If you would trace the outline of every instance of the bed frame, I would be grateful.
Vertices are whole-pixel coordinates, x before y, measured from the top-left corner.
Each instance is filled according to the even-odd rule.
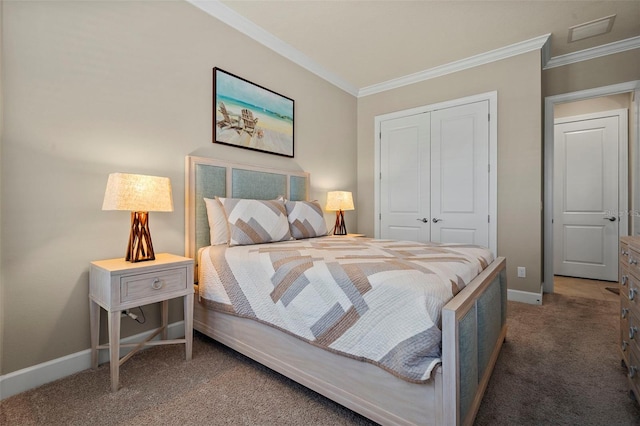
[[[373,365],[326,351],[259,322],[210,310],[196,298],[194,304],[194,328],[216,340],[332,400],[381,424],[470,425],[474,420],[506,334],[507,285],[504,258],[499,257],[442,308],[442,364],[435,368],[430,381],[424,384],[409,383]],[[197,251],[209,243],[209,228],[203,198],[222,196],[238,198],[273,199],[281,195],[293,200],[307,200],[309,189],[309,174],[304,172],[278,170],[189,156],[186,160],[186,256],[197,260]]]

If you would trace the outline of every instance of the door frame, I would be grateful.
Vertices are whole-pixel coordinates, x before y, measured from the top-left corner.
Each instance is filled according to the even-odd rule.
[[[545,97],[544,102],[544,166],[543,177],[544,181],[543,214],[543,291],[547,293],[553,293],[554,289],[553,279],[554,275],[553,260],[553,177],[554,119],[554,110],[555,104],[564,103],[624,93],[635,92],[634,100],[635,112],[631,118],[631,125],[635,130],[635,141],[628,140],[625,149],[627,151],[630,145],[635,153],[632,163],[632,169],[634,176],[638,176],[639,167],[640,127],[640,121],[638,117],[640,104],[640,80],[623,83]],[[629,188],[628,171],[628,160],[619,171],[620,175],[624,174],[626,191],[621,191],[619,199],[619,211],[627,211],[629,207],[628,193]],[[640,200],[633,198],[634,207],[640,204]],[[635,193],[639,188],[633,188]]]
[[[374,237],[379,239],[381,234],[380,205],[381,158],[380,154],[381,144],[381,122],[393,119],[430,112],[438,110],[484,101],[488,101],[490,118],[489,123],[489,212],[490,216],[489,229],[489,248],[496,257],[497,255],[497,226],[498,222],[497,207],[497,159],[497,136],[498,110],[497,105],[498,95],[497,91],[485,93],[413,108],[375,116],[374,121],[374,133],[375,137],[374,156]]]

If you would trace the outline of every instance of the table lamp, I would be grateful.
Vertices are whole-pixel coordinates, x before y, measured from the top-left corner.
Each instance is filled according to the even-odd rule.
[[[344,210],[354,210],[354,205],[352,195],[352,193],[347,191],[330,191],[327,195],[327,203],[325,209],[328,211],[336,211],[336,221],[333,234],[336,235],[347,235],[346,226],[344,220]]]
[[[129,240],[126,255],[126,261],[135,262],[151,260],[155,258],[149,227],[148,212],[153,211],[164,212],[173,211],[172,193],[170,179],[163,177],[141,175],[121,173],[113,173],[109,175],[103,203],[102,210],[125,210],[131,212],[131,226]]]

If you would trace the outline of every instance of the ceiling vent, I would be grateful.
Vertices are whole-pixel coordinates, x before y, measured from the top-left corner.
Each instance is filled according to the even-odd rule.
[[[615,14],[578,25],[569,28],[568,39],[569,43],[588,38],[600,35],[605,34],[611,31],[616,16]]]

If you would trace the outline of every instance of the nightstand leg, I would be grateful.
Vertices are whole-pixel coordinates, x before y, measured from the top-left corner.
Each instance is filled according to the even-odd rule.
[[[111,383],[111,388],[114,392],[118,390],[119,384],[119,360],[120,338],[121,311],[108,312],[109,326],[109,345],[110,361]]]
[[[100,315],[100,306],[91,299],[89,299],[90,311],[90,323],[91,345],[91,368],[94,369],[98,367],[98,351],[97,347],[99,343]]]
[[[192,359],[193,330],[193,312],[194,296],[192,292],[184,297],[184,314],[185,336],[185,352],[187,361]]]
[[[168,311],[169,301],[165,300],[161,302],[161,325],[163,329],[161,333],[161,339],[163,340],[167,340],[168,338]]]

